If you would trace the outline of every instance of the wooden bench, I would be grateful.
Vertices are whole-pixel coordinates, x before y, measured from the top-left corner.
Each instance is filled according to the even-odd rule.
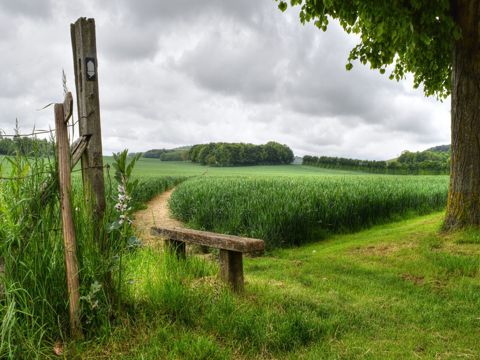
[[[185,258],[185,245],[188,243],[220,249],[220,275],[221,279],[229,284],[234,291],[241,292],[244,287],[243,264],[243,253],[255,253],[264,251],[264,241],[259,239],[255,239],[195,230],[182,228],[167,228],[151,227],[151,234],[164,238],[167,246],[175,252],[178,257]]]

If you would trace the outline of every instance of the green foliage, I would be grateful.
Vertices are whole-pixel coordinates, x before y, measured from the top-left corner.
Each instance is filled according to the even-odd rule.
[[[166,149],[151,149],[153,150],[149,150],[143,153],[143,157],[148,158],[160,158],[160,157],[163,153],[167,151]]]
[[[199,163],[203,165],[218,166],[238,166],[259,165],[292,164],[294,157],[292,150],[287,146],[271,141],[264,145],[257,145],[241,143],[214,143],[195,145],[191,148],[188,154],[188,158],[195,163]]]
[[[114,162],[112,164],[115,170],[115,178],[119,184],[125,184],[127,191],[132,190],[136,185],[138,181],[134,181],[130,183],[127,181],[131,179],[133,169],[135,164],[142,155],[141,153],[135,155],[131,157],[128,156],[128,151],[127,149],[121,152],[113,154]]]
[[[3,320],[0,341],[0,357],[17,358],[44,358],[51,354],[51,343],[66,337],[68,333],[68,310],[63,239],[56,179],[55,162],[43,157],[26,157],[18,155],[8,158],[10,171],[7,175],[12,180],[0,181],[0,255],[5,261],[5,275],[0,282],[5,290],[4,297],[0,302],[0,316]],[[96,230],[91,223],[92,214],[85,204],[78,183],[74,183],[72,195],[72,205],[79,259],[82,323],[87,337],[106,333],[110,326],[110,302],[104,287],[95,288],[94,284],[103,284],[111,263],[100,254],[94,234],[102,234],[104,224]],[[105,219],[109,219],[109,211]]]
[[[297,245],[319,238],[327,232],[349,231],[356,230],[411,213],[425,213],[444,208],[447,199],[448,181],[447,177],[433,176],[412,177],[404,176],[363,176],[341,177],[334,176],[319,178],[222,178],[197,178],[180,184],[172,195],[170,202],[170,208],[176,217],[194,227],[218,232],[264,239],[268,248]]]
[[[188,155],[189,147],[180,147],[182,148],[168,149],[154,149],[146,151],[143,155],[143,157],[148,158],[156,158],[162,161],[183,161],[187,159]]]
[[[163,161],[183,161],[187,160],[188,156],[188,150],[170,150],[160,155],[160,160]]]
[[[460,32],[453,19],[449,0],[372,1],[356,0],[347,1],[341,0],[290,0],[291,6],[300,6],[300,19],[301,23],[312,22],[320,29],[326,31],[331,19],[336,19],[346,32],[358,35],[360,43],[352,49],[348,58],[347,71],[353,67],[352,62],[357,60],[363,64],[370,64],[371,69],[379,69],[382,74],[388,67],[394,66],[389,78],[399,80],[405,78],[407,73],[412,73],[414,78],[414,86],[418,87],[423,84],[425,94],[446,98],[450,92],[453,47],[456,39],[460,38]],[[279,9],[284,11],[288,8],[286,1],[280,0]]]

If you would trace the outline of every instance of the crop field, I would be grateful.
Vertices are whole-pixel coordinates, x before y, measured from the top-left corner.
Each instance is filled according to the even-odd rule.
[[[423,214],[442,209],[446,203],[448,184],[447,176],[358,176],[333,176],[301,178],[297,177],[265,178],[234,177],[197,178],[183,183],[177,187],[170,200],[170,208],[175,216],[195,228],[264,239],[270,247],[299,245],[308,241],[320,239],[325,233],[334,232],[352,231],[411,214]]]
[[[134,175],[139,178],[154,178],[168,176],[246,176],[269,176],[273,177],[280,176],[293,176],[297,177],[312,176],[347,175],[357,175],[361,172],[330,169],[325,169],[311,166],[293,165],[276,165],[256,166],[234,167],[209,167],[189,162],[185,162],[167,161],[163,162],[157,159],[140,158],[137,163],[134,171]],[[10,165],[4,156],[0,155],[0,165],[4,174],[10,172]],[[113,164],[113,156],[104,156],[104,164]]]
[[[419,217],[412,216],[443,210],[449,179],[445,176],[407,176],[369,175],[301,166],[264,166],[240,168],[208,168],[188,163],[163,163],[156,160],[140,160],[133,173],[138,184],[132,193],[132,213],[157,194],[176,187],[171,199],[171,211],[193,227],[264,238],[269,250],[264,257],[245,258],[246,289],[244,295],[235,295],[217,279],[218,263],[193,255],[182,261],[163,253],[162,248],[135,246],[133,228],[121,233],[112,226],[119,220],[114,203],[119,200],[114,166],[106,172],[107,210],[105,221],[98,229],[92,226],[90,211],[83,201],[79,172],[74,173],[72,194],[78,251],[81,255],[80,270],[82,321],[85,340],[68,341],[67,298],[59,205],[55,194],[46,199],[38,198],[44,176],[22,177],[34,173],[55,173],[48,160],[17,159],[14,163],[3,167],[1,176],[20,176],[19,180],[0,181],[0,218],[1,254],[4,258],[6,274],[4,300],[0,301],[1,333],[0,358],[55,358],[52,349],[59,347],[66,358],[135,358],[207,359],[359,359],[367,357],[374,359],[479,357],[477,349],[480,259],[478,232],[472,231],[451,236],[439,234],[442,212]],[[107,256],[100,254],[93,239],[99,231],[109,240]],[[113,277],[116,297],[109,297],[108,288],[99,286]],[[352,233],[356,230],[399,219],[395,222]]]
[[[331,169],[324,169],[310,166],[294,165],[275,165],[255,166],[233,167],[209,167],[189,162],[163,162],[156,159],[151,159],[141,158],[136,165],[134,175],[140,177],[177,176],[230,176],[264,176],[268,177],[287,176],[297,177],[314,176],[347,175],[357,175],[362,173],[351,171],[347,171]],[[105,157],[105,163],[111,163],[111,157]]]

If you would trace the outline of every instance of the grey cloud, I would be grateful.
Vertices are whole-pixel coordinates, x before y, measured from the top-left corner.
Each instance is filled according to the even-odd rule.
[[[33,0],[35,1],[27,0],[3,0],[0,4],[0,11],[4,11],[12,15],[17,16],[40,18],[44,18],[51,15],[52,7],[52,0]]]
[[[260,41],[250,40],[253,34],[243,35],[239,34],[237,38],[232,41],[225,34],[215,31],[201,42],[194,50],[186,52],[178,64],[178,68],[185,70],[193,79],[197,83],[204,88],[224,94],[238,95],[252,102],[271,100],[278,85],[276,72],[279,62],[272,50],[270,44]]]
[[[273,140],[289,144],[298,155],[313,154],[367,158],[391,158],[406,149],[417,149],[448,141],[449,106],[424,98],[421,92],[406,90],[405,82],[397,84],[359,64],[347,73],[344,67],[349,49],[357,42],[333,25],[326,34],[310,26],[300,26],[296,12],[279,13],[273,0],[190,0],[168,1],[140,0],[72,1],[56,0],[0,2],[0,53],[0,67],[9,70],[0,74],[0,128],[13,129],[15,117],[19,117],[23,128],[48,127],[53,121],[51,110],[36,111],[39,107],[62,98],[61,69],[66,69],[70,88],[73,88],[69,25],[79,16],[96,16],[104,151],[108,153],[127,147],[132,151],[213,141],[241,141],[257,143]],[[53,8],[57,16],[49,16]]]
[[[155,28],[149,27],[142,28],[134,27],[129,24],[120,23],[116,26],[112,26],[112,31],[99,35],[98,45],[102,44],[102,51],[106,53],[112,61],[133,61],[153,58],[157,52],[158,48],[158,34]]]
[[[138,22],[142,23],[146,21],[174,21],[180,19],[189,19],[196,18],[200,15],[222,14],[234,17],[238,19],[251,19],[254,15],[259,3],[264,2],[268,2],[271,0],[244,0],[240,1],[224,0],[203,0],[199,1],[195,0],[177,0],[173,1],[167,0],[138,0],[134,2],[127,0],[123,0],[122,2],[128,14],[134,17]]]

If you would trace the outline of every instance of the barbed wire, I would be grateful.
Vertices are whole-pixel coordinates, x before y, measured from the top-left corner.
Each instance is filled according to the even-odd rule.
[[[41,130],[33,131],[30,133],[24,133],[8,134],[0,130],[0,138],[7,137],[17,138],[20,137],[33,137],[37,135],[50,133],[54,133],[57,129],[52,129],[48,130]],[[67,128],[71,128],[75,126],[80,122],[78,120],[73,123],[67,125]]]
[[[110,165],[108,164],[100,166],[90,166],[76,169],[72,169],[71,171],[72,173],[77,172],[78,172],[89,169],[97,168],[104,168],[108,170],[110,167]]]
[[[9,134],[2,132],[4,131],[0,132],[0,137],[10,137],[14,138],[23,137],[32,137],[37,135],[51,133],[55,132],[55,129],[51,129],[49,130],[44,130],[32,131],[31,133],[27,133],[21,134],[22,133],[10,134]]]

